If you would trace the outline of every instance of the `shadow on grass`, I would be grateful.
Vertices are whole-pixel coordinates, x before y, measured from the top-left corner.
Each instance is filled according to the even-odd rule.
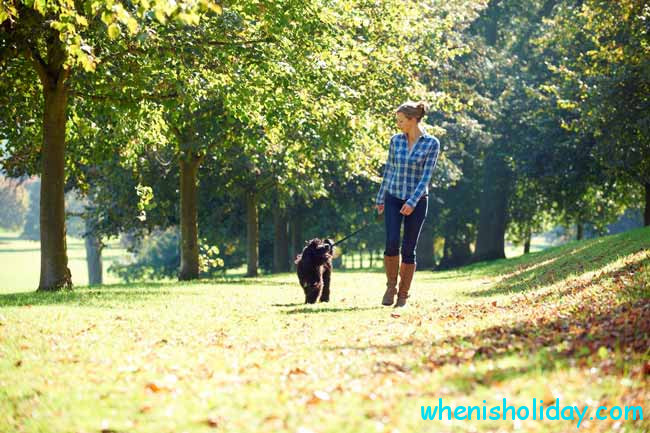
[[[458,273],[448,275],[444,275],[444,273],[451,272],[446,270],[442,271],[438,271],[429,269],[416,269],[416,277],[424,277],[427,281],[450,280],[466,280],[473,279],[469,276]]]
[[[327,307],[323,308],[314,306],[313,308],[311,307],[296,308],[291,310],[285,311],[282,313],[289,314],[316,314],[320,313],[343,312],[350,312],[372,310],[380,309],[382,307],[349,307],[345,308]]]
[[[561,247],[534,254],[534,261],[529,258],[507,260],[502,261],[509,266],[506,270],[503,266],[497,266],[492,270],[502,273],[512,273],[513,267],[517,271],[490,288],[485,290],[477,290],[463,293],[473,297],[486,297],[495,295],[529,291],[555,283],[564,279],[573,274],[578,275],[602,268],[615,261],[620,257],[635,253],[645,249],[650,249],[650,229],[645,228],[627,232],[610,238],[599,238],[579,243],[574,243]],[[643,236],[642,231],[647,231],[649,236]]]
[[[16,253],[27,253],[40,252],[40,248],[24,248],[14,247],[16,248],[12,248],[0,249],[0,254],[9,253],[7,254]]]
[[[546,372],[554,370],[563,365],[597,354],[602,347],[607,348],[611,362],[615,362],[611,353],[627,356],[633,353],[650,356],[650,299],[642,299],[623,303],[611,309],[597,312],[592,310],[579,315],[553,320],[540,325],[533,322],[524,321],[508,326],[497,326],[486,329],[470,337],[466,336],[450,338],[434,344],[443,350],[432,352],[427,361],[429,367],[434,368],[449,364],[455,365],[522,355],[530,358],[528,366],[508,368],[502,371],[498,370],[482,374],[472,373],[458,375],[454,380],[475,382],[485,386],[535,370]],[[633,367],[623,359],[618,360],[628,368]],[[624,365],[613,365],[609,368],[622,369]]]
[[[378,350],[382,351],[395,352],[401,348],[413,345],[413,341],[408,341],[401,343],[396,343],[380,345],[349,346],[333,346],[324,348],[327,350],[338,351],[342,350],[357,351]]]
[[[278,286],[295,285],[298,287],[300,287],[296,276],[296,282],[290,281],[283,281],[271,280],[267,278],[251,277],[218,277],[208,280],[202,280],[204,283],[213,284],[251,285],[252,286],[256,285],[265,286]]]
[[[100,289],[86,288],[76,288],[72,290],[65,290],[54,292],[40,292],[36,291],[4,294],[0,294],[0,308],[5,307],[49,305],[107,306],[145,301],[180,292],[162,289],[166,285],[150,283],[144,287],[132,288],[122,285],[116,285],[109,288],[105,286]]]
[[[620,304],[611,300],[585,297],[570,314],[560,317],[538,321],[526,320],[503,326],[494,326],[471,335],[456,336],[435,342],[425,364],[431,369],[451,364],[458,365],[490,360],[494,361],[507,357],[515,356],[522,357],[528,361],[528,365],[484,372],[469,371],[455,375],[450,380],[462,387],[472,387],[478,384],[487,386],[534,371],[549,372],[567,365],[599,363],[600,371],[622,373],[636,366],[630,362],[631,358],[641,359],[650,357],[650,292],[647,269],[650,265],[650,256],[602,276],[626,287],[618,293]],[[560,296],[578,296],[586,288],[584,284],[578,284],[572,288],[562,292]],[[525,301],[534,305],[543,300],[543,295],[537,299]],[[590,284],[600,285],[597,281]]]

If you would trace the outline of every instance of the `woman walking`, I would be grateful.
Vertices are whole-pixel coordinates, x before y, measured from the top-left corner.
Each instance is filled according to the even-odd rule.
[[[385,213],[386,245],[384,256],[384,263],[387,279],[386,291],[381,304],[388,306],[405,307],[416,266],[416,248],[421,229],[427,213],[428,197],[428,188],[439,153],[440,147],[438,139],[426,133],[420,123],[426,112],[426,105],[422,102],[417,103],[409,101],[399,106],[395,112],[397,127],[403,132],[393,136],[390,141],[388,158],[385,167],[383,179],[376,200],[376,207],[379,214]],[[400,232],[403,221],[404,227],[404,234],[401,245],[402,262],[400,266]],[[399,272],[399,288],[397,286]]]

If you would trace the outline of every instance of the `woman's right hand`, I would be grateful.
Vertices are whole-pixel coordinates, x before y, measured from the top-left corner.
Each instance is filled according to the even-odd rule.
[[[376,205],[376,208],[379,216],[380,215],[383,213],[384,209],[384,205],[383,204],[381,205]]]

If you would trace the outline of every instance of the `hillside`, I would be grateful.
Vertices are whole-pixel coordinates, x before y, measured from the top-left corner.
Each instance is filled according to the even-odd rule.
[[[511,406],[553,405],[589,407],[578,430],[592,432],[647,432],[650,428],[650,227],[613,236],[573,243],[524,256],[447,272],[417,272],[409,309],[400,317],[391,317],[391,309],[379,305],[383,289],[383,274],[334,271],[332,303],[305,307],[295,275],[192,283],[117,285],[52,294],[18,293],[0,295],[0,432],[180,432],[184,431],[283,432],[493,432],[500,431],[563,432],[576,430],[579,420],[422,420],[422,406],[443,404],[451,406],[501,406],[504,397]],[[645,420],[596,419],[597,406],[643,406]]]

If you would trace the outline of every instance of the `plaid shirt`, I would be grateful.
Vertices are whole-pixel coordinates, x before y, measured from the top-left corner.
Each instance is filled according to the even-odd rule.
[[[376,200],[376,205],[383,205],[386,192],[399,199],[406,200],[406,204],[414,208],[422,196],[428,193],[428,187],[438,158],[440,146],[438,139],[431,135],[424,133],[416,142],[409,153],[406,134],[396,134],[390,139],[389,153],[382,182]]]

